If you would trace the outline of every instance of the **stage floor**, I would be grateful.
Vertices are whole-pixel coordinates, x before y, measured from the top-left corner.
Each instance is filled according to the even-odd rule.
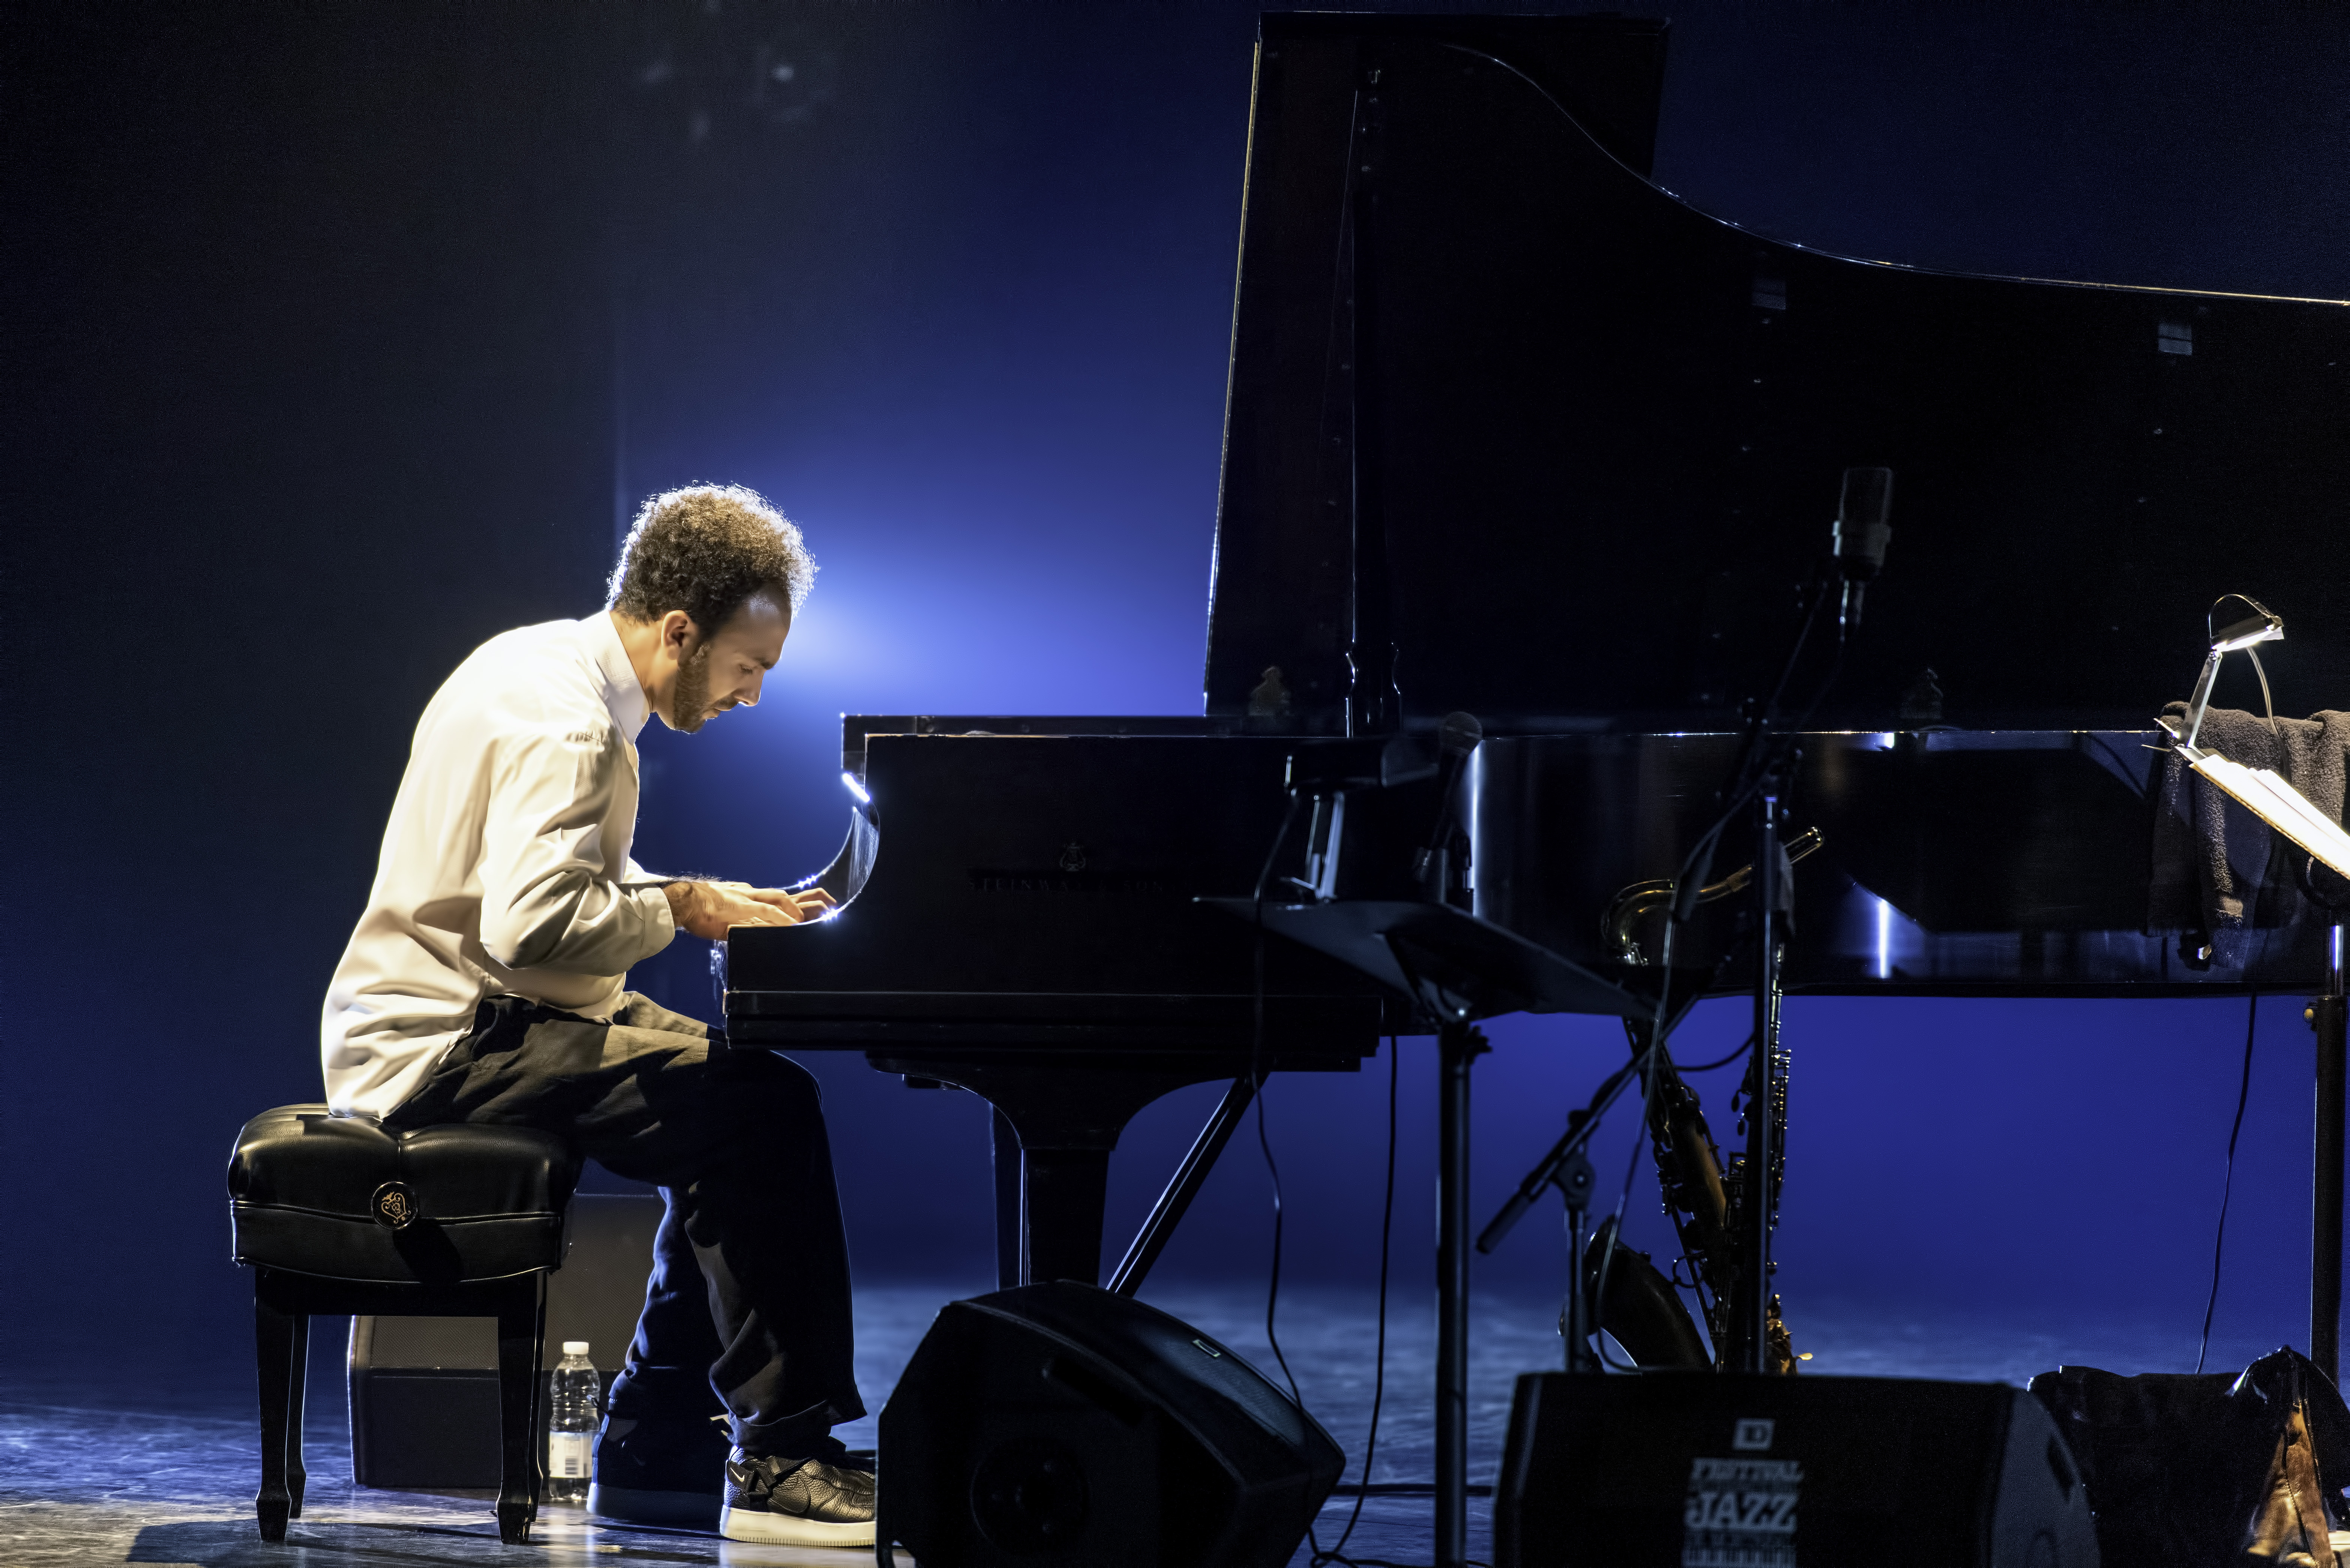
[[[308,1501],[282,1547],[259,1542],[250,1503],[258,1476],[256,1420],[243,1368],[218,1366],[169,1393],[92,1386],[63,1368],[16,1367],[0,1376],[0,1563],[9,1568],[127,1563],[233,1568],[464,1563],[839,1564],[868,1560],[868,1553],[734,1545],[707,1534],[617,1528],[589,1521],[577,1508],[546,1509],[529,1548],[498,1543],[485,1493],[425,1494],[351,1486],[335,1323],[319,1324],[307,1428]],[[1814,1312],[1795,1324],[1799,1346],[1816,1352],[1808,1372],[2013,1381],[2068,1361],[2128,1371],[2189,1369],[2192,1336],[2104,1324],[2076,1341],[2011,1324],[1933,1325]],[[1371,1403],[1375,1319],[1369,1293],[1306,1288],[1284,1292],[1280,1337],[1311,1409],[1348,1453],[1347,1482],[1358,1482]],[[1492,1478],[1514,1375],[1558,1365],[1554,1303],[1481,1298],[1472,1334],[1471,1481]],[[1425,1482],[1431,1473],[1432,1315],[1425,1297],[1394,1302],[1374,1483]],[[859,1373],[868,1400],[877,1410],[941,1302],[968,1289],[892,1285],[858,1292]],[[1261,1291],[1170,1287],[1145,1295],[1279,1376],[1263,1340]],[[1367,1499],[1346,1555],[1404,1563],[1431,1561],[1432,1503],[1425,1495]],[[1470,1556],[1489,1559],[1490,1502],[1471,1500]],[[1334,1497],[1316,1527],[1323,1547],[1334,1546],[1355,1502]],[[871,1417],[839,1430],[856,1447],[872,1443]]]

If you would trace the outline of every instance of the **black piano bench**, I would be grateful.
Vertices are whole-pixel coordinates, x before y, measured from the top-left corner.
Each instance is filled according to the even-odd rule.
[[[234,1261],[254,1267],[263,1467],[256,1507],[263,1539],[282,1542],[289,1518],[300,1516],[306,1476],[302,1461],[302,1413],[310,1314],[482,1316],[497,1319],[503,1475],[495,1511],[502,1542],[525,1544],[540,1498],[542,1469],[536,1441],[546,1274],[562,1263],[564,1216],[578,1175],[578,1157],[559,1137],[529,1128],[458,1124],[390,1132],[367,1120],[333,1118],[320,1104],[280,1106],[253,1118],[240,1133],[229,1168]]]

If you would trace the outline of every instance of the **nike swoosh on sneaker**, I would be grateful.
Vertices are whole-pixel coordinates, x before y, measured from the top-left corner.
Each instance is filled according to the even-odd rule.
[[[837,1467],[816,1459],[796,1461],[768,1456],[752,1458],[737,1450],[728,1459],[721,1534],[728,1539],[753,1542],[851,1547],[874,1544],[875,1479],[869,1472]]]

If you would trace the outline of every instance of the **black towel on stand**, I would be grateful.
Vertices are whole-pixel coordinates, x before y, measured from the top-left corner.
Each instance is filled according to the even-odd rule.
[[[2331,921],[2301,893],[2298,872],[2303,857],[2252,813],[2187,769],[2175,752],[2165,756],[2153,830],[2148,929],[2202,930],[2210,939],[2214,965],[2241,969],[2251,955],[2251,932]],[[2279,719],[2273,734],[2266,719],[2241,710],[2208,710],[2197,743],[2244,766],[2274,770],[2334,822],[2343,820],[2346,776],[2350,776],[2350,713],[2325,710],[2308,719]],[[2187,704],[2174,701],[2163,711],[2183,724]]]

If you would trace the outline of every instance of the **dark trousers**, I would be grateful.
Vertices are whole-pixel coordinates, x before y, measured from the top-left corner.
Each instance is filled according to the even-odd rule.
[[[453,1122],[531,1126],[556,1133],[618,1175],[659,1186],[668,1208],[657,1235],[646,1302],[624,1369],[610,1392],[609,1413],[637,1419],[717,1415],[712,1391],[731,1418],[734,1441],[750,1453],[804,1458],[833,1426],[865,1413],[855,1386],[848,1261],[817,1085],[804,1067],[767,1051],[732,1051],[703,1024],[631,993],[608,1026],[508,995],[483,1002],[472,1030],[449,1049],[421,1089],[386,1120],[396,1127]]]

